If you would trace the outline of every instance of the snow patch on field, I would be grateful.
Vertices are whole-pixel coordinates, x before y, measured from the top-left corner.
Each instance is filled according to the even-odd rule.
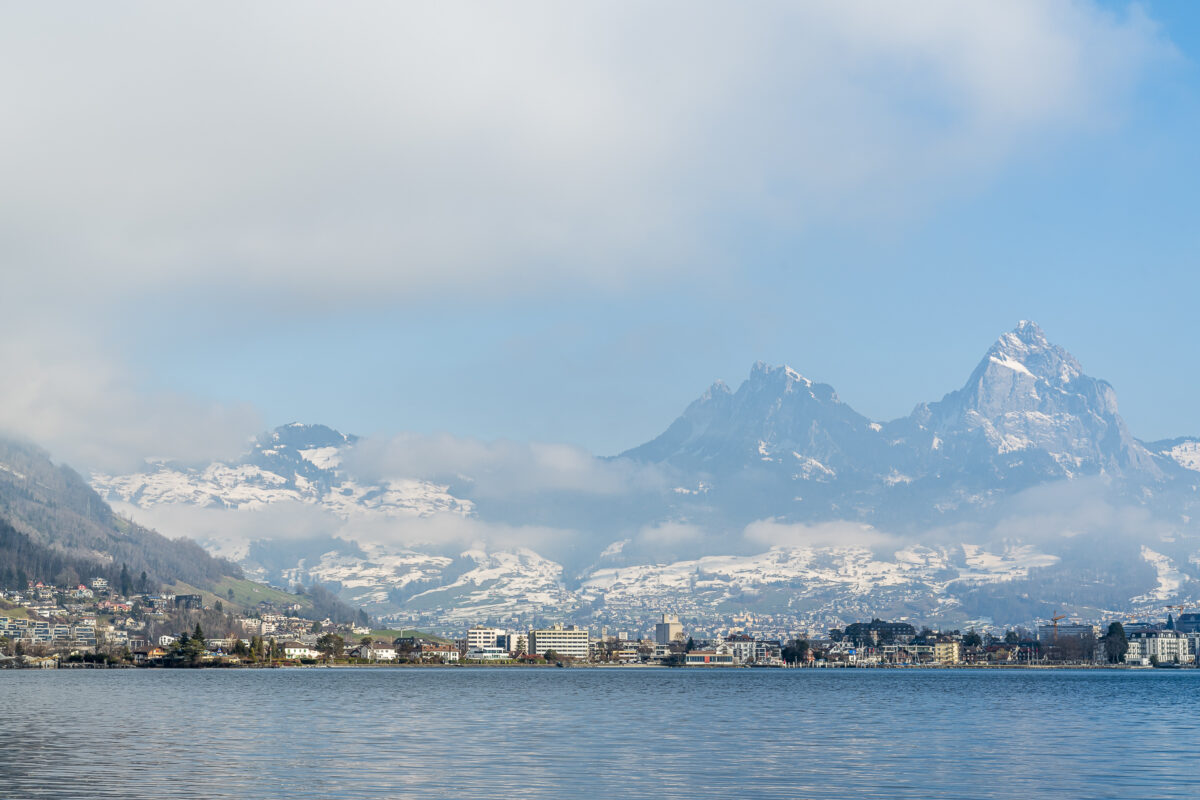
[[[6,464],[0,463],[0,471],[6,472],[21,480],[27,479],[26,475],[15,470]]]
[[[808,480],[826,481],[836,477],[836,471],[817,460],[813,458],[803,456],[796,452],[792,452],[793,457],[799,462],[799,472],[794,476],[799,479]]]
[[[916,545],[895,551],[890,559],[880,559],[865,547],[775,547],[753,556],[712,556],[671,563],[614,567],[597,570],[585,579],[579,591],[585,601],[603,599],[606,604],[619,606],[657,598],[710,595],[710,603],[775,586],[786,587],[801,597],[833,592],[860,596],[886,589],[909,589],[941,594],[948,583],[963,577],[975,582],[996,582],[1026,575],[1031,567],[1055,564],[1057,557],[1040,553],[1031,547],[1015,547],[996,555],[973,546],[968,556],[970,571],[958,575],[945,550]],[[947,581],[946,571],[957,574]]]
[[[962,544],[962,548],[968,569],[960,574],[959,580],[978,582],[993,582],[1027,576],[1031,569],[1048,567],[1056,564],[1060,560],[1058,556],[1042,553],[1031,545],[1017,545],[1008,547],[1001,553],[988,552],[978,545]]]
[[[324,447],[300,450],[298,451],[301,457],[321,469],[331,469],[340,465],[341,461],[340,449],[336,447],[329,446]]]
[[[1179,444],[1166,451],[1164,455],[1168,456],[1181,466],[1187,469],[1200,472],[1200,442],[1194,441],[1188,441]]]
[[[1141,557],[1155,568],[1157,575],[1157,585],[1155,589],[1143,595],[1132,598],[1132,602],[1163,602],[1177,595],[1185,582],[1191,580],[1190,576],[1175,568],[1170,558],[1143,545],[1141,549]]]
[[[996,356],[994,355],[989,357],[991,362],[1012,371],[1023,374],[1032,378],[1036,378],[1030,370],[1022,363],[1006,356]]]

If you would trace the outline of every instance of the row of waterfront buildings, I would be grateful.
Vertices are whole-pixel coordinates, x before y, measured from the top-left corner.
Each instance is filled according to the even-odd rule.
[[[1200,614],[1185,614],[1162,623],[1126,622],[1119,659],[1113,659],[1113,646],[1099,626],[1061,621],[998,636],[973,632],[917,630],[910,622],[874,619],[831,630],[826,637],[800,634],[787,638],[758,634],[748,625],[690,635],[677,615],[661,614],[650,635],[632,639],[624,633],[564,624],[551,624],[520,629],[483,625],[472,626],[459,640],[417,635],[383,639],[364,626],[320,623],[294,616],[295,608],[262,607],[252,614],[221,615],[223,629],[204,643],[213,659],[237,660],[256,638],[270,641],[272,657],[302,661],[336,657],[375,663],[401,662],[474,663],[534,661],[725,666],[920,664],[1028,663],[1052,660],[1074,663],[1118,662],[1132,665],[1195,664],[1200,650]],[[121,596],[99,578],[86,585],[59,587],[32,584],[22,592],[0,592],[0,599],[19,605],[19,613],[0,612],[0,647],[37,655],[117,652],[137,663],[153,663],[171,651],[184,617],[213,612],[199,595],[144,594]],[[790,647],[803,638],[804,648]],[[339,637],[331,648],[330,635]]]

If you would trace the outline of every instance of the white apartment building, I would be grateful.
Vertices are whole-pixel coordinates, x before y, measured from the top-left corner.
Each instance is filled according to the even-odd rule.
[[[735,663],[742,664],[747,664],[754,661],[755,651],[755,640],[751,637],[744,634],[733,634],[724,638],[724,644],[728,647],[734,658]]]
[[[501,638],[506,636],[506,631],[502,629],[477,626],[470,628],[467,632],[467,637],[466,641],[468,649],[478,649],[502,647]]]
[[[1128,649],[1125,656],[1125,663],[1145,665],[1151,664],[1153,659],[1160,663],[1191,663],[1195,657],[1190,653],[1188,637],[1184,634],[1173,630],[1135,632],[1128,640]]]
[[[375,642],[361,648],[362,653],[361,657],[367,658],[372,661],[396,661],[398,656],[396,648],[392,644],[381,642]]]
[[[299,642],[291,641],[283,643],[283,650],[285,658],[290,659],[315,659],[321,656],[320,652]]]
[[[934,651],[934,661],[944,664],[958,664],[961,660],[961,645],[959,641],[953,640],[949,641],[937,642],[933,645]]]
[[[556,654],[586,661],[589,654],[589,645],[588,630],[574,625],[566,626],[556,624],[549,628],[529,631],[529,654],[543,656],[551,650]]]

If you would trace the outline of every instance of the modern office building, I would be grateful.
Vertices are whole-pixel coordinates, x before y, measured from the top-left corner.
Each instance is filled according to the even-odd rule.
[[[589,641],[587,628],[557,624],[548,628],[529,631],[529,654],[544,656],[548,652],[581,660],[587,660],[589,653]]]
[[[467,632],[467,637],[466,641],[468,649],[474,648],[479,649],[505,646],[500,640],[507,635],[504,629],[477,626],[470,628]]]
[[[1098,632],[1096,626],[1090,624],[1072,623],[1059,623],[1057,627],[1052,624],[1039,624],[1037,631],[1038,641],[1044,644],[1053,644],[1056,639],[1060,640],[1070,638],[1082,638],[1095,637]]]
[[[677,616],[671,615],[663,614],[660,622],[655,625],[655,644],[670,644],[678,638],[683,638],[683,628]]]

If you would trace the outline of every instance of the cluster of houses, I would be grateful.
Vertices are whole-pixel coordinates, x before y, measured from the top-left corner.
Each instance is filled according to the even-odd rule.
[[[200,594],[145,593],[122,595],[102,577],[85,584],[59,586],[33,581],[20,590],[0,590],[0,667],[45,667],[105,654],[115,659],[140,664],[161,662],[178,636],[160,633],[164,628],[170,631],[182,612],[206,609]],[[280,640],[311,636],[315,621],[297,616],[300,605],[278,606],[264,602],[253,616],[231,615],[233,629],[205,642],[212,660],[221,660],[234,650],[239,640],[245,646],[253,636],[270,637]],[[369,628],[346,626],[342,629],[349,635],[369,634]],[[337,629],[329,619],[322,622],[326,630]]]
[[[427,638],[413,636],[396,638],[390,641],[368,640],[343,650],[344,655],[349,658],[376,663],[404,661],[419,661],[429,663],[457,663],[460,659],[461,649],[453,643]],[[292,660],[314,660],[328,656],[329,652],[303,641],[284,641],[282,646],[285,657]]]
[[[851,625],[842,630],[832,630],[828,641],[813,641],[808,660],[833,664],[844,663],[858,666],[922,664],[1009,665],[1059,663],[1089,665],[1118,663],[1131,666],[1159,666],[1196,664],[1200,646],[1200,613],[1182,614],[1177,621],[1170,614],[1165,622],[1130,622],[1122,626],[1125,645],[1123,654],[1106,638],[1107,628],[1088,623],[1055,621],[1037,626],[1036,632],[1009,632],[1003,637],[976,633],[916,631],[909,623],[876,620]]]

